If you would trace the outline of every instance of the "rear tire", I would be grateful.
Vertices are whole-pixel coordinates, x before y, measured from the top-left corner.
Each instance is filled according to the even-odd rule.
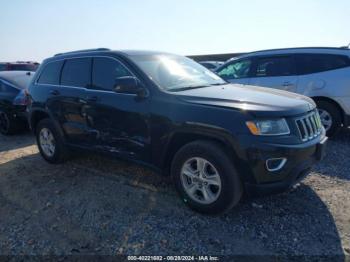
[[[41,154],[44,159],[48,162],[52,164],[57,164],[65,162],[69,157],[69,151],[63,140],[63,139],[51,120],[47,118],[42,120],[41,120],[35,129],[36,133],[36,138],[38,147]]]
[[[321,101],[316,101],[317,106],[319,111],[322,124],[323,124],[326,129],[326,133],[328,137],[332,137],[333,136],[340,130],[342,123],[342,118],[341,113],[337,107],[333,104],[327,101],[319,100]]]
[[[231,160],[226,153],[222,150],[220,146],[215,143],[207,141],[195,141],[183,146],[175,155],[171,167],[171,174],[178,193],[183,200],[189,207],[198,212],[206,214],[220,214],[229,210],[239,202],[241,198],[243,190],[242,184]],[[197,167],[202,166],[202,168]]]
[[[4,135],[13,135],[20,131],[23,127],[23,123],[22,123],[16,119],[16,118],[6,111],[2,109],[0,109],[0,133]]]

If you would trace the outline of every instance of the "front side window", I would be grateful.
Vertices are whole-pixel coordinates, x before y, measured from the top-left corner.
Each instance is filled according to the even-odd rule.
[[[199,88],[208,86],[226,84],[226,82],[210,70],[190,59],[182,56],[163,54],[158,55],[134,55],[130,57],[149,78],[153,81],[161,88],[168,91],[179,91],[188,89]]]
[[[102,58],[93,58],[93,63],[92,82],[92,86],[94,89],[105,90],[113,90],[115,83],[116,78],[128,76],[132,76],[128,69],[124,66],[118,61],[114,59],[101,57]]]
[[[65,86],[80,87],[86,87],[90,86],[91,70],[91,58],[76,58],[72,59],[68,59],[66,60],[62,70],[61,83],[61,85]]]
[[[283,76],[287,76],[294,75],[294,63],[292,58],[287,56],[285,57],[279,57],[259,58],[257,61],[256,69],[255,73],[255,77],[266,77]]]
[[[217,74],[225,79],[234,79],[245,78],[249,76],[249,74],[251,66],[251,60],[249,59],[244,59],[246,60],[242,60],[235,62],[234,62],[221,69]]]
[[[350,67],[350,58],[346,56],[341,55],[325,54],[301,54],[297,56],[297,66],[299,74],[309,74],[327,71],[346,67]]]
[[[46,65],[45,66],[41,73],[39,78],[38,81],[39,84],[44,84],[59,85],[60,74],[63,63],[63,61],[57,61],[55,62],[51,62]]]

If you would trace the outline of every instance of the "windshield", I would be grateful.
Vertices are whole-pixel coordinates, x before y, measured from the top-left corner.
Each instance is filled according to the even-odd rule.
[[[165,55],[160,55],[131,56],[131,58],[151,79],[163,89],[169,91],[179,91],[193,88],[197,88],[209,86],[226,84],[227,83],[214,73],[190,59],[185,57],[173,55]]]

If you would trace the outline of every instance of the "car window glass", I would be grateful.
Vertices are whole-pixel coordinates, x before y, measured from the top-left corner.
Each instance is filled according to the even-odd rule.
[[[92,85],[94,89],[108,90],[112,90],[115,84],[116,78],[128,76],[133,76],[128,69],[118,61],[114,59],[101,57],[102,58],[94,58],[93,61]]]
[[[324,54],[302,54],[297,56],[297,66],[299,74],[308,74],[326,71],[342,68],[350,66],[350,61],[349,57],[340,55]]]
[[[208,63],[202,63],[202,65],[209,69],[215,69],[215,65]]]
[[[0,92],[5,92],[5,87],[4,83],[0,80]]]
[[[292,75],[294,74],[293,65],[293,61],[291,57],[271,57],[269,58],[261,58],[257,60],[257,65],[255,75],[257,77],[282,76],[287,76]]]
[[[63,61],[58,61],[56,62],[52,62],[47,64],[42,71],[42,72],[38,80],[38,83],[43,84],[47,84],[58,85],[59,83],[60,74]]]
[[[78,87],[87,87],[90,85],[91,71],[91,59],[89,58],[73,58],[75,59],[70,59],[66,60],[62,70],[61,83],[61,85],[67,86]]]
[[[236,79],[241,78],[248,77],[251,65],[251,60],[247,59],[246,60],[242,60],[240,61],[234,62],[221,69],[218,73],[218,75],[224,78],[229,79]]]
[[[7,67],[6,64],[0,64],[0,71],[5,71]]]

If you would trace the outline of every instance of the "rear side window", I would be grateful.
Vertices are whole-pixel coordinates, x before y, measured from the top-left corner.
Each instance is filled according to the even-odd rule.
[[[110,58],[100,57],[102,58],[93,58],[93,65],[92,82],[92,86],[94,89],[105,90],[112,90],[115,84],[116,78],[127,76],[133,76],[128,69],[118,61],[114,59]]]
[[[0,71],[5,71],[7,68],[6,64],[0,64]]]
[[[250,59],[244,59],[246,60],[242,60],[234,62],[233,62],[222,68],[218,73],[218,75],[225,79],[235,79],[244,78],[249,76],[250,69],[252,64]]]
[[[47,64],[42,71],[42,72],[37,82],[40,84],[46,84],[59,85],[60,74],[63,62],[64,61],[55,61],[57,62],[52,62]]]
[[[264,77],[285,76],[295,75],[294,65],[294,61],[292,57],[288,56],[278,57],[259,58],[258,57],[256,66],[255,77]]]
[[[90,85],[91,71],[91,58],[73,58],[75,59],[70,59],[66,60],[62,70],[61,83],[61,85],[67,86],[78,87],[87,87]]]
[[[350,66],[350,61],[349,57],[341,55],[325,54],[301,54],[297,56],[297,68],[299,74],[309,74],[327,71],[346,67]]]

